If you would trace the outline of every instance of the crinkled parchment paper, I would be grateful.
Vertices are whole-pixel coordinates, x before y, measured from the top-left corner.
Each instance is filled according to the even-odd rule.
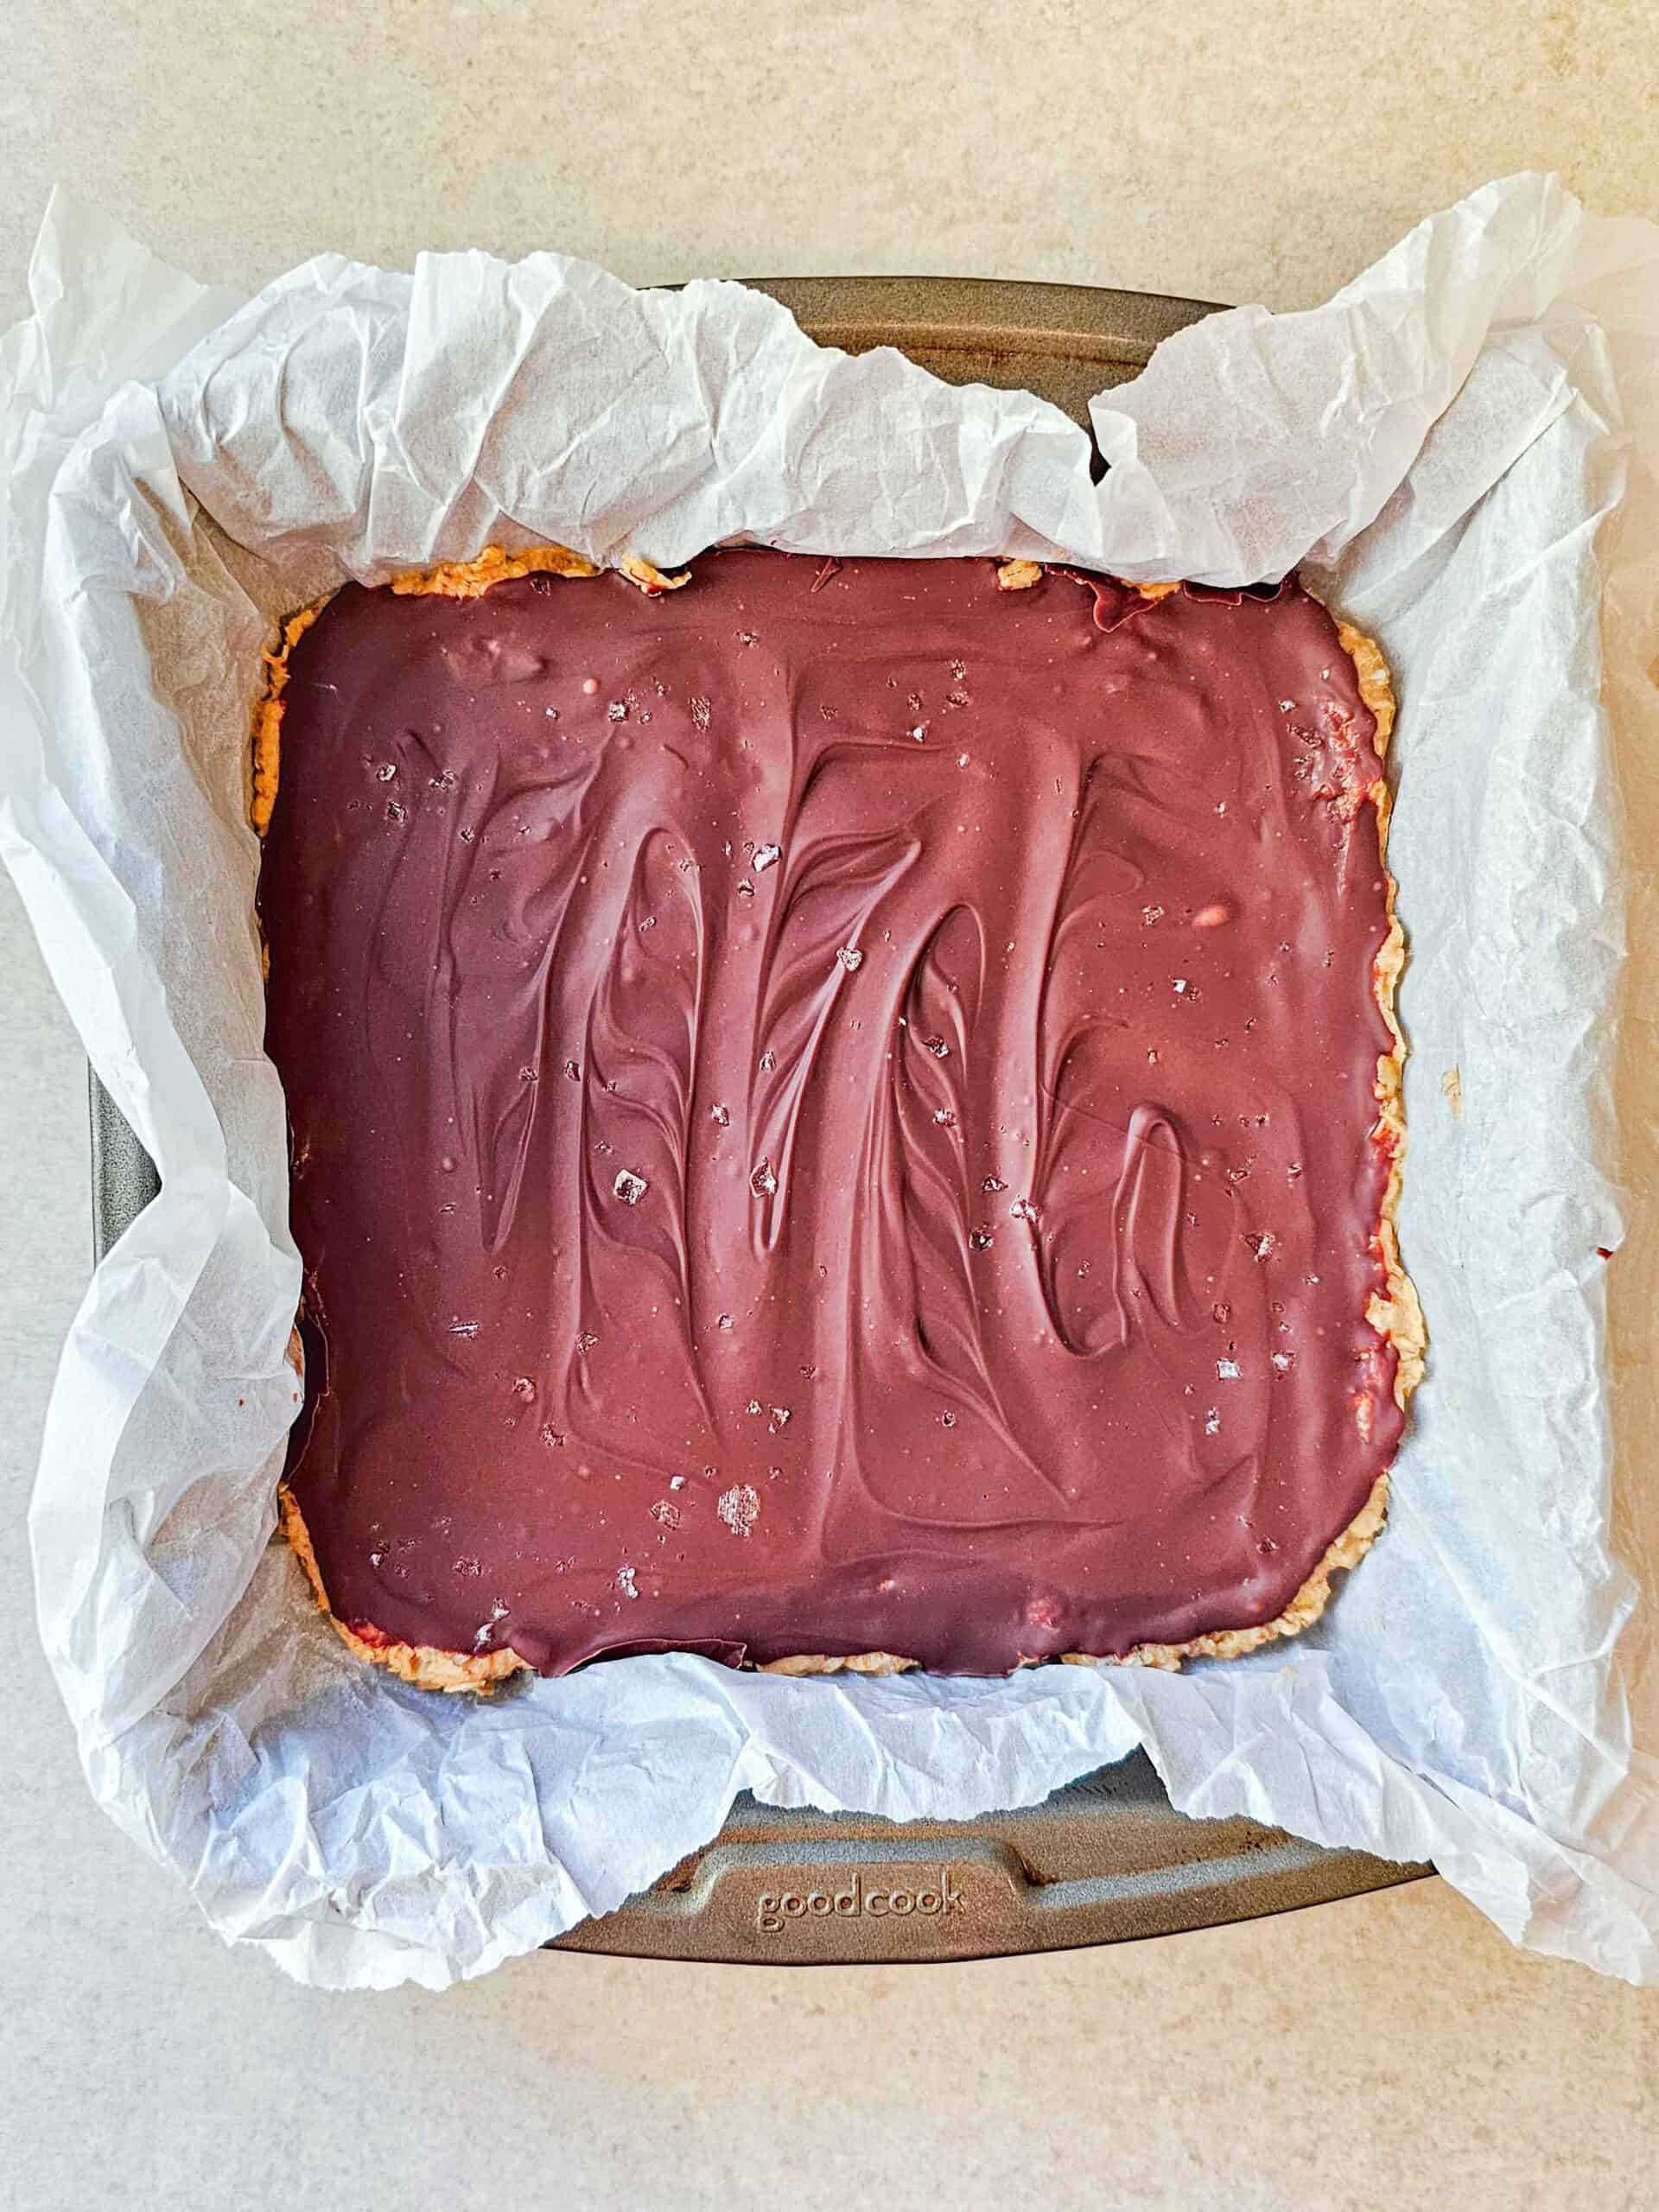
[[[161,1169],[162,1193],[100,1266],[70,1337],[49,1413],[32,1522],[42,1634],[99,1801],[188,1884],[213,1925],[315,1983],[360,1986],[470,1976],[623,1899],[712,1834],[740,1788],[771,1802],[954,1817],[1031,1800],[1144,1742],[1182,1808],[1258,1816],[1320,1840],[1428,1859],[1519,1942],[1659,1981],[1659,1684],[1638,1613],[1659,1529],[1653,1366],[1656,935],[1643,879],[1621,881],[1619,849],[1658,850],[1659,228],[1589,218],[1553,180],[1516,177],[1433,218],[1325,308],[1290,316],[1242,308],[1184,332],[1092,413],[1110,474],[1094,485],[1082,431],[1029,395],[947,388],[890,352],[854,360],[812,345],[768,299],[724,283],[646,294],[562,257],[428,256],[410,276],[319,257],[244,302],[190,283],[86,207],[54,200],[30,275],[35,313],[0,350],[0,842],[92,1062]],[[1413,954],[1400,1005],[1412,1045],[1402,1242],[1431,1325],[1431,1356],[1383,1538],[1314,1632],[1247,1661],[1164,1675],[1051,1667],[1007,1680],[785,1680],[677,1656],[631,1658],[486,1703],[413,1692],[353,1661],[311,1608],[292,1557],[267,1541],[294,1382],[283,1360],[301,1273],[286,1225],[283,1102],[264,1057],[244,781],[249,693],[272,616],[333,582],[539,539],[671,565],[743,536],[813,553],[1061,555],[1133,578],[1253,582],[1296,565],[1386,648],[1401,695],[1393,855]],[[1618,1058],[1613,1043],[1628,887],[1635,925]]]

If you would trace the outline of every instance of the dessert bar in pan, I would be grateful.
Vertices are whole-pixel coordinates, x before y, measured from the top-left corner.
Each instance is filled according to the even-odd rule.
[[[1402,1132],[1393,992],[1402,948],[1386,864],[1388,681],[1379,654],[1296,582],[1243,593],[1137,586],[1034,563],[810,560],[753,550],[710,553],[683,575],[605,574],[552,547],[344,591],[289,623],[257,727],[270,1049],[289,1098],[308,1395],[284,1488],[284,1522],[324,1605],[353,1648],[432,1688],[466,1688],[626,1653],[678,1649],[772,1669],[998,1672],[1033,1662],[1231,1656],[1306,1625],[1380,1528],[1422,1329],[1394,1243]]]

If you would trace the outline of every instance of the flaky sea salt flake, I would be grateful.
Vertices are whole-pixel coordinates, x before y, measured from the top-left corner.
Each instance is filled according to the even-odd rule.
[[[716,1509],[720,1518],[734,1535],[747,1539],[759,1515],[760,1501],[758,1491],[750,1484],[734,1485],[719,1496]]]

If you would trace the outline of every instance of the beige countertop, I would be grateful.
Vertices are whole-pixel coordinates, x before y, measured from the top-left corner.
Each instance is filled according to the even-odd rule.
[[[82,1063],[5,880],[0,880],[0,1156],[15,1164],[0,1221],[0,1598],[17,1627],[0,1825],[9,1906],[0,1952],[0,2202],[222,2212],[344,2201],[378,2212],[463,2200],[654,2208],[1085,2206],[1623,2208],[1659,2202],[1659,1999],[1522,1956],[1439,1882],[1243,1927],[1105,1951],[944,1968],[729,1970],[537,1957],[446,1997],[323,1998],[207,1936],[181,1892],[92,1810],[33,1636],[22,1516],[54,1356],[89,1266]],[[0,317],[22,308],[27,246],[54,179],[76,185],[194,274],[247,286],[321,247],[397,264],[422,245],[562,246],[645,282],[706,273],[920,272],[1060,278],[1296,307],[1338,284],[1421,214],[1509,168],[1549,166],[1604,211],[1659,212],[1651,22],[1636,0],[1490,0],[1489,6],[1218,3],[1156,11],[1113,0],[710,6],[429,4],[57,0],[10,23],[0,120],[9,186],[0,219]]]

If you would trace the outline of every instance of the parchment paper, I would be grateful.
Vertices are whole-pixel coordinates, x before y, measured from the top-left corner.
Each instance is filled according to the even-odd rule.
[[[1622,1054],[1613,1049],[1625,891],[1599,610],[1635,849],[1659,839],[1659,728],[1647,661],[1659,645],[1659,228],[1588,218],[1553,179],[1515,177],[1426,222],[1325,308],[1292,316],[1242,308],[1183,333],[1091,413],[1110,474],[1095,486],[1079,429],[1029,395],[949,389],[889,352],[855,360],[816,346],[767,299],[724,283],[647,294],[563,257],[426,256],[410,276],[321,257],[241,303],[170,271],[91,208],[54,199],[30,272],[35,312],[0,351],[0,842],[92,1061],[161,1169],[162,1193],[101,1264],[63,1353],[31,1516],[41,1631],[99,1801],[188,1884],[213,1926],[319,1985],[377,1986],[473,1975],[628,1896],[715,1832],[740,1788],[774,1802],[952,1817],[1029,1801],[1144,1742],[1179,1805],[1435,1864],[1516,1940],[1635,1979],[1659,1980],[1659,1718],[1646,1622],[1613,1645],[1654,1574],[1655,927],[1642,872]],[[311,1609],[294,1560],[267,1540],[294,1381],[283,1360],[300,1277],[287,1229],[283,1102],[264,1058],[244,779],[249,697],[271,617],[330,583],[540,538],[672,564],[742,536],[814,553],[1058,554],[1130,577],[1249,582],[1296,565],[1385,647],[1402,696],[1393,855],[1412,952],[1400,1007],[1412,1044],[1402,1244],[1428,1313],[1432,1351],[1383,1537],[1315,1631],[1244,1662],[1159,1674],[1050,1667],[1006,1680],[789,1681],[677,1656],[628,1659],[485,1703],[416,1693],[355,1662]],[[1621,1438],[1620,1570],[1611,1557],[1615,1413]],[[1614,1200],[1615,1121],[1625,1146],[1628,1248]]]

